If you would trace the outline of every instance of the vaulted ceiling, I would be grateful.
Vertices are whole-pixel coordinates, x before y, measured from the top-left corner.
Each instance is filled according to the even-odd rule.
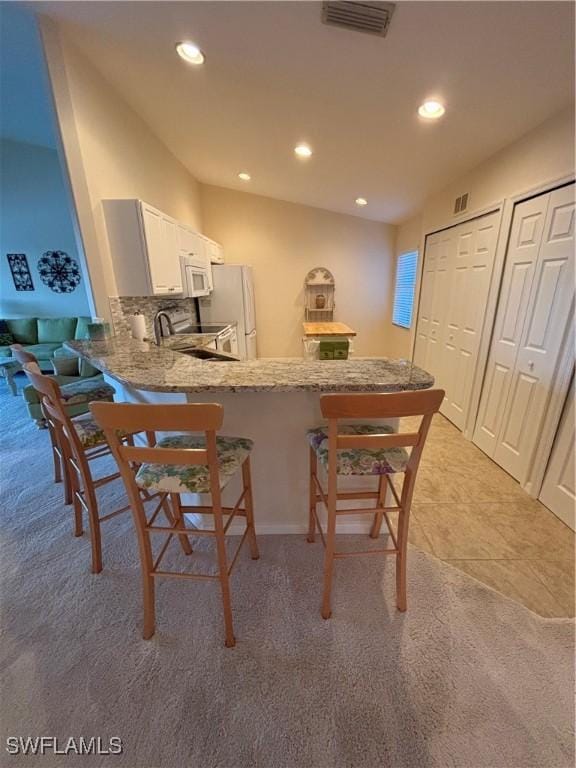
[[[33,15],[16,3],[1,2],[0,10],[0,137],[50,148],[55,148],[54,116],[41,45]]]
[[[568,2],[399,2],[385,39],[322,25],[320,2],[40,2],[35,9],[60,21],[66,33],[197,178],[204,182],[394,223],[417,211],[426,197],[570,103],[573,97],[574,5]],[[206,54],[204,66],[191,67],[176,57],[175,42],[192,39]],[[444,100],[447,114],[437,123],[425,123],[416,115],[419,104],[430,95]],[[306,140],[315,152],[305,163],[294,157],[293,146]],[[248,170],[253,180],[244,184],[236,174]],[[362,210],[353,203],[359,195],[369,200]]]

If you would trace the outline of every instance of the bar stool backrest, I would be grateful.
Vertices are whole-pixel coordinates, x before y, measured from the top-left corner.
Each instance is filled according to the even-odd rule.
[[[30,382],[40,396],[43,411],[51,427],[53,427],[59,436],[64,436],[73,452],[79,456],[83,454],[83,449],[77,433],[72,424],[71,419],[62,400],[58,383],[50,376],[43,374],[40,370],[36,362],[24,362],[23,368]]]
[[[320,399],[321,413],[328,420],[328,475],[336,478],[336,450],[341,449],[363,449],[374,450],[398,447],[412,447],[406,470],[406,481],[415,474],[433,415],[438,411],[445,395],[444,390],[434,389],[398,393],[342,394],[323,395]],[[377,419],[410,417],[411,416],[422,416],[417,432],[359,435],[340,434],[338,430],[339,419]],[[404,484],[404,488],[411,486],[409,482]]]
[[[17,361],[23,365],[27,363],[31,363],[35,364],[40,370],[37,358],[31,353],[26,350],[19,344],[13,344],[9,346],[13,356]]]
[[[33,368],[37,373],[41,373],[41,369],[37,359],[33,354],[26,350],[19,344],[14,344],[9,346],[13,356],[23,367],[27,364],[33,366]],[[41,398],[40,403],[42,414],[52,435],[55,436],[56,426],[50,416]]]
[[[218,404],[180,404],[160,405],[95,402],[89,405],[94,418],[103,430],[107,441],[116,460],[131,502],[138,513],[144,515],[141,499],[135,481],[135,470],[142,462],[165,465],[183,466],[208,465],[212,498],[215,506],[220,506],[220,492],[216,432],[221,427],[223,420],[223,407]],[[157,432],[204,432],[207,448],[170,448],[155,445]],[[131,435],[146,433],[148,446],[125,445],[119,438],[119,432]]]

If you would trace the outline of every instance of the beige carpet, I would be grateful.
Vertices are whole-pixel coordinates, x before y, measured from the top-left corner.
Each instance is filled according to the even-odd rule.
[[[298,536],[260,537],[262,558],[253,563],[245,552],[239,561],[232,585],[238,645],[231,651],[223,647],[217,587],[200,583],[162,582],[158,590],[158,634],[149,642],[140,639],[140,588],[135,545],[129,517],[118,518],[105,527],[105,571],[99,576],[89,575],[89,539],[72,539],[70,512],[61,505],[61,489],[51,483],[47,436],[26,420],[21,400],[2,395],[0,433],[3,437],[1,589],[3,639],[1,653],[2,717],[0,764],[40,766],[128,766],[136,768],[564,768],[573,765],[574,623],[569,620],[543,619],[430,556],[412,549],[410,560],[410,610],[403,616],[394,609],[393,564],[372,558],[338,562],[333,620],[326,622],[319,617],[321,549]],[[7,735],[102,736],[120,736],[125,750],[120,757],[11,757],[4,751]]]

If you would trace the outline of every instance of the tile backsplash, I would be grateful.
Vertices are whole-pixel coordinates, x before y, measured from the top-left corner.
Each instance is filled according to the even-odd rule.
[[[189,310],[192,318],[196,318],[196,309],[194,299],[190,298],[177,299],[169,297],[158,298],[154,297],[109,297],[110,310],[115,334],[120,336],[126,334],[130,335],[129,316],[138,311],[145,316],[147,337],[153,340],[154,336],[153,327],[153,319],[156,312],[162,309],[167,309],[173,307]]]

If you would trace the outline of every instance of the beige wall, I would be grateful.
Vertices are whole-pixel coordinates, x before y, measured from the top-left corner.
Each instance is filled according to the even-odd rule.
[[[333,272],[336,282],[336,317],[357,330],[356,353],[363,355],[387,355],[390,284],[395,227],[355,217],[217,187],[201,185],[202,214],[205,233],[223,244],[227,262],[249,264],[254,267],[258,340],[258,353],[262,356],[298,356],[302,354],[302,325],[304,310],[303,282],[308,271],[317,266],[325,266]]]
[[[450,223],[455,198],[465,192],[469,192],[469,210],[479,210],[500,200],[523,192],[546,181],[555,179],[574,171],[574,111],[571,107],[554,116],[514,143],[504,148],[480,165],[474,168],[427,201],[422,212],[424,230],[428,232]]]
[[[570,108],[552,117],[516,142],[504,148],[480,165],[474,168],[428,200],[422,210],[414,217],[400,225],[397,230],[395,249],[395,259],[401,253],[419,246],[422,255],[425,234],[450,225],[455,198],[465,192],[470,194],[469,210],[472,212],[483,209],[490,205],[529,190],[545,182],[558,179],[574,173],[574,110]],[[389,324],[392,353],[396,356],[410,356],[415,323],[409,332],[392,326],[391,319]]]
[[[108,198],[140,198],[170,215],[201,230],[199,195],[199,186],[196,180],[117,94],[113,88],[75,47],[61,34],[54,22],[41,17],[41,27],[62,136],[63,149],[70,178],[97,311],[101,314],[108,315],[107,296],[117,294],[107,240],[101,200]]]
[[[390,286],[389,307],[389,328],[387,342],[388,354],[392,357],[410,357],[412,330],[394,325],[392,321],[392,316],[396,267],[398,256],[411,251],[422,252],[421,243],[422,220],[421,215],[418,215],[403,223],[401,227],[397,227],[396,232],[393,263],[392,267],[393,273]]]

